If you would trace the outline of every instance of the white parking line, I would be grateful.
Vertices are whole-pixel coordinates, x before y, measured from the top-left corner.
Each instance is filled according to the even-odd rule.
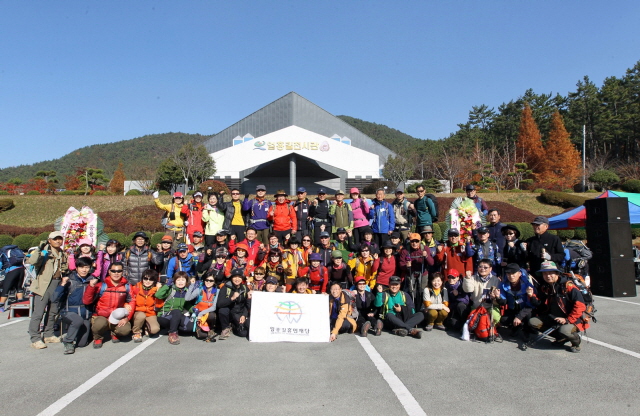
[[[585,339],[592,343],[614,350],[631,356],[635,358],[639,358],[640,360],[640,353],[638,353],[613,345],[600,341],[594,339],[589,337],[585,337],[582,339]]]
[[[595,298],[603,299],[608,300],[614,301],[631,304],[638,306],[640,306],[640,303],[633,302],[616,299],[602,296],[594,295]]]
[[[408,415],[413,416],[426,416],[426,414],[413,396],[399,378],[395,374],[386,362],[373,346],[367,338],[356,336],[356,338],[377,368],[394,393],[398,398]]]
[[[0,327],[3,327],[14,324],[19,322],[28,320],[28,318],[13,318],[15,319],[10,321],[10,322],[3,324],[0,325]]]
[[[126,354],[97,374],[75,389],[58,400],[38,414],[38,416],[51,416],[57,414],[76,399],[85,393],[118,369],[120,367],[140,353],[154,342],[162,336],[149,339]]]

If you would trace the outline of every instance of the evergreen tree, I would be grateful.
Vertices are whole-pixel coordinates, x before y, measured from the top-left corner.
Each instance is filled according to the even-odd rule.
[[[538,181],[544,188],[560,190],[570,188],[574,186],[581,174],[581,159],[580,154],[573,144],[571,143],[570,136],[564,125],[562,116],[557,110],[552,116],[550,132],[545,151],[546,156],[544,161],[540,166],[540,173]]]

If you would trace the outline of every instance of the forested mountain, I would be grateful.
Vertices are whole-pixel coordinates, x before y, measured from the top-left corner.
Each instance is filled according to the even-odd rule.
[[[76,168],[87,166],[103,170],[110,177],[117,167],[119,162],[123,162],[125,175],[129,178],[134,177],[144,178],[149,177],[147,171],[154,172],[160,162],[184,145],[190,142],[197,145],[201,144],[210,137],[198,134],[172,133],[146,135],[132,139],[112,143],[87,146],[76,150],[58,159],[40,162],[29,165],[23,165],[0,169],[0,183],[16,178],[26,181],[34,177],[37,171],[56,171],[59,179],[76,172]]]
[[[414,148],[423,144],[423,140],[413,137],[398,130],[384,125],[366,121],[356,118],[340,114],[339,118],[396,153],[400,153],[408,149]]]

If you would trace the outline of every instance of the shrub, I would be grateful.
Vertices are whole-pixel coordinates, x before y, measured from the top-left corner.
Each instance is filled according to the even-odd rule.
[[[16,236],[13,240],[13,244],[17,246],[22,250],[25,251],[31,247],[32,247],[34,236],[30,234],[23,234]]]
[[[40,245],[43,241],[44,240],[39,237],[41,236],[34,236],[31,241],[30,247],[35,247]],[[43,239],[46,240],[46,239],[47,238]]]
[[[631,179],[631,180],[626,181],[621,187],[622,190],[626,192],[636,193],[640,193],[640,180],[635,179]]]
[[[632,233],[632,237],[635,239],[640,237],[640,228],[633,228],[631,229]]]
[[[515,188],[513,189],[507,190],[507,192],[515,193],[519,193],[523,192],[522,190]]]
[[[545,191],[545,189],[539,188],[538,188],[534,190],[534,193],[541,193]]]
[[[156,245],[159,244],[162,238],[165,234],[164,232],[157,232],[153,234],[150,239],[150,243],[151,247],[155,249]]]
[[[557,235],[557,232],[559,231],[555,230],[548,230],[547,232],[552,235]]]
[[[111,192],[107,191],[100,190],[95,192],[91,195],[96,196],[111,196],[112,194]]]
[[[575,229],[574,232],[574,237],[572,238],[579,240],[585,240],[587,239],[586,230],[584,229]]]
[[[588,193],[601,193],[597,190],[593,189],[590,189],[584,192]]]
[[[585,200],[590,198],[583,196],[553,191],[544,191],[540,196],[541,202],[551,205],[559,206],[565,208],[569,208],[578,207],[584,204]]]
[[[575,233],[574,230],[558,230],[557,233],[558,237],[562,240],[566,239],[570,239],[574,238]]]
[[[426,192],[431,193],[439,193],[443,191],[443,186],[438,179],[434,178],[425,180],[421,182],[415,183],[408,186],[405,190],[406,193],[416,193],[416,188],[420,185],[424,186]]]
[[[534,236],[533,226],[529,223],[521,222],[510,223],[513,225],[520,231],[520,240],[525,240],[529,238]]]
[[[4,234],[0,235],[0,247],[1,247],[12,244],[14,239],[13,237],[7,234]]]
[[[132,190],[127,191],[125,195],[128,196],[138,196],[143,194],[138,190],[136,189],[130,189]]]
[[[188,195],[192,195],[196,192],[194,190],[190,190],[185,194]]]
[[[63,191],[57,194],[60,195],[75,195],[75,191],[71,190],[67,190]]]
[[[598,186],[604,190],[605,189],[609,188],[620,181],[620,179],[616,173],[612,171],[603,169],[595,172],[589,177],[589,181],[594,183]]]
[[[9,210],[15,207],[14,201],[11,199],[0,199],[0,212],[8,211]]]
[[[31,190],[26,193],[26,195],[41,195],[41,193],[35,190]]]
[[[39,245],[41,241],[45,241],[48,239],[48,235],[51,233],[47,231],[48,232],[43,232],[38,235],[34,240],[35,242],[37,239],[37,243],[33,245]]]
[[[164,190],[160,190],[159,193],[159,195],[164,196],[162,195],[166,196],[171,194],[168,191]]]
[[[125,247],[131,245],[131,239],[128,239],[126,235],[122,233],[118,232],[113,232],[108,234],[109,239],[113,239],[116,240],[125,246]]]
[[[0,190],[0,195],[9,195],[9,192],[4,190]]]
[[[443,232],[442,228],[444,225],[444,223],[441,227],[441,224],[437,223],[434,223],[432,226],[434,232],[433,237],[436,241],[441,241],[443,237]]]
[[[460,188],[457,188],[453,190],[452,193],[465,193],[465,191],[464,190]]]
[[[205,195],[210,191],[219,193],[223,191],[228,195],[230,194],[230,190],[225,183],[217,180],[208,180],[198,185],[198,190]],[[211,190],[207,189],[211,186]]]

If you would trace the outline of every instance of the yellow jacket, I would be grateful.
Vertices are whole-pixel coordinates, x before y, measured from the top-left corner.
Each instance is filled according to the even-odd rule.
[[[157,197],[154,201],[157,208],[167,212],[167,215],[171,215],[172,209],[175,214],[175,220],[169,220],[168,225],[177,228],[184,228],[184,221],[181,215],[181,211],[183,204],[177,204],[173,203],[167,204],[162,204]]]
[[[352,271],[354,279],[358,276],[363,276],[368,285],[371,289],[375,289],[377,272],[379,261],[369,256],[365,262],[362,257],[359,256],[348,261],[347,265]]]

